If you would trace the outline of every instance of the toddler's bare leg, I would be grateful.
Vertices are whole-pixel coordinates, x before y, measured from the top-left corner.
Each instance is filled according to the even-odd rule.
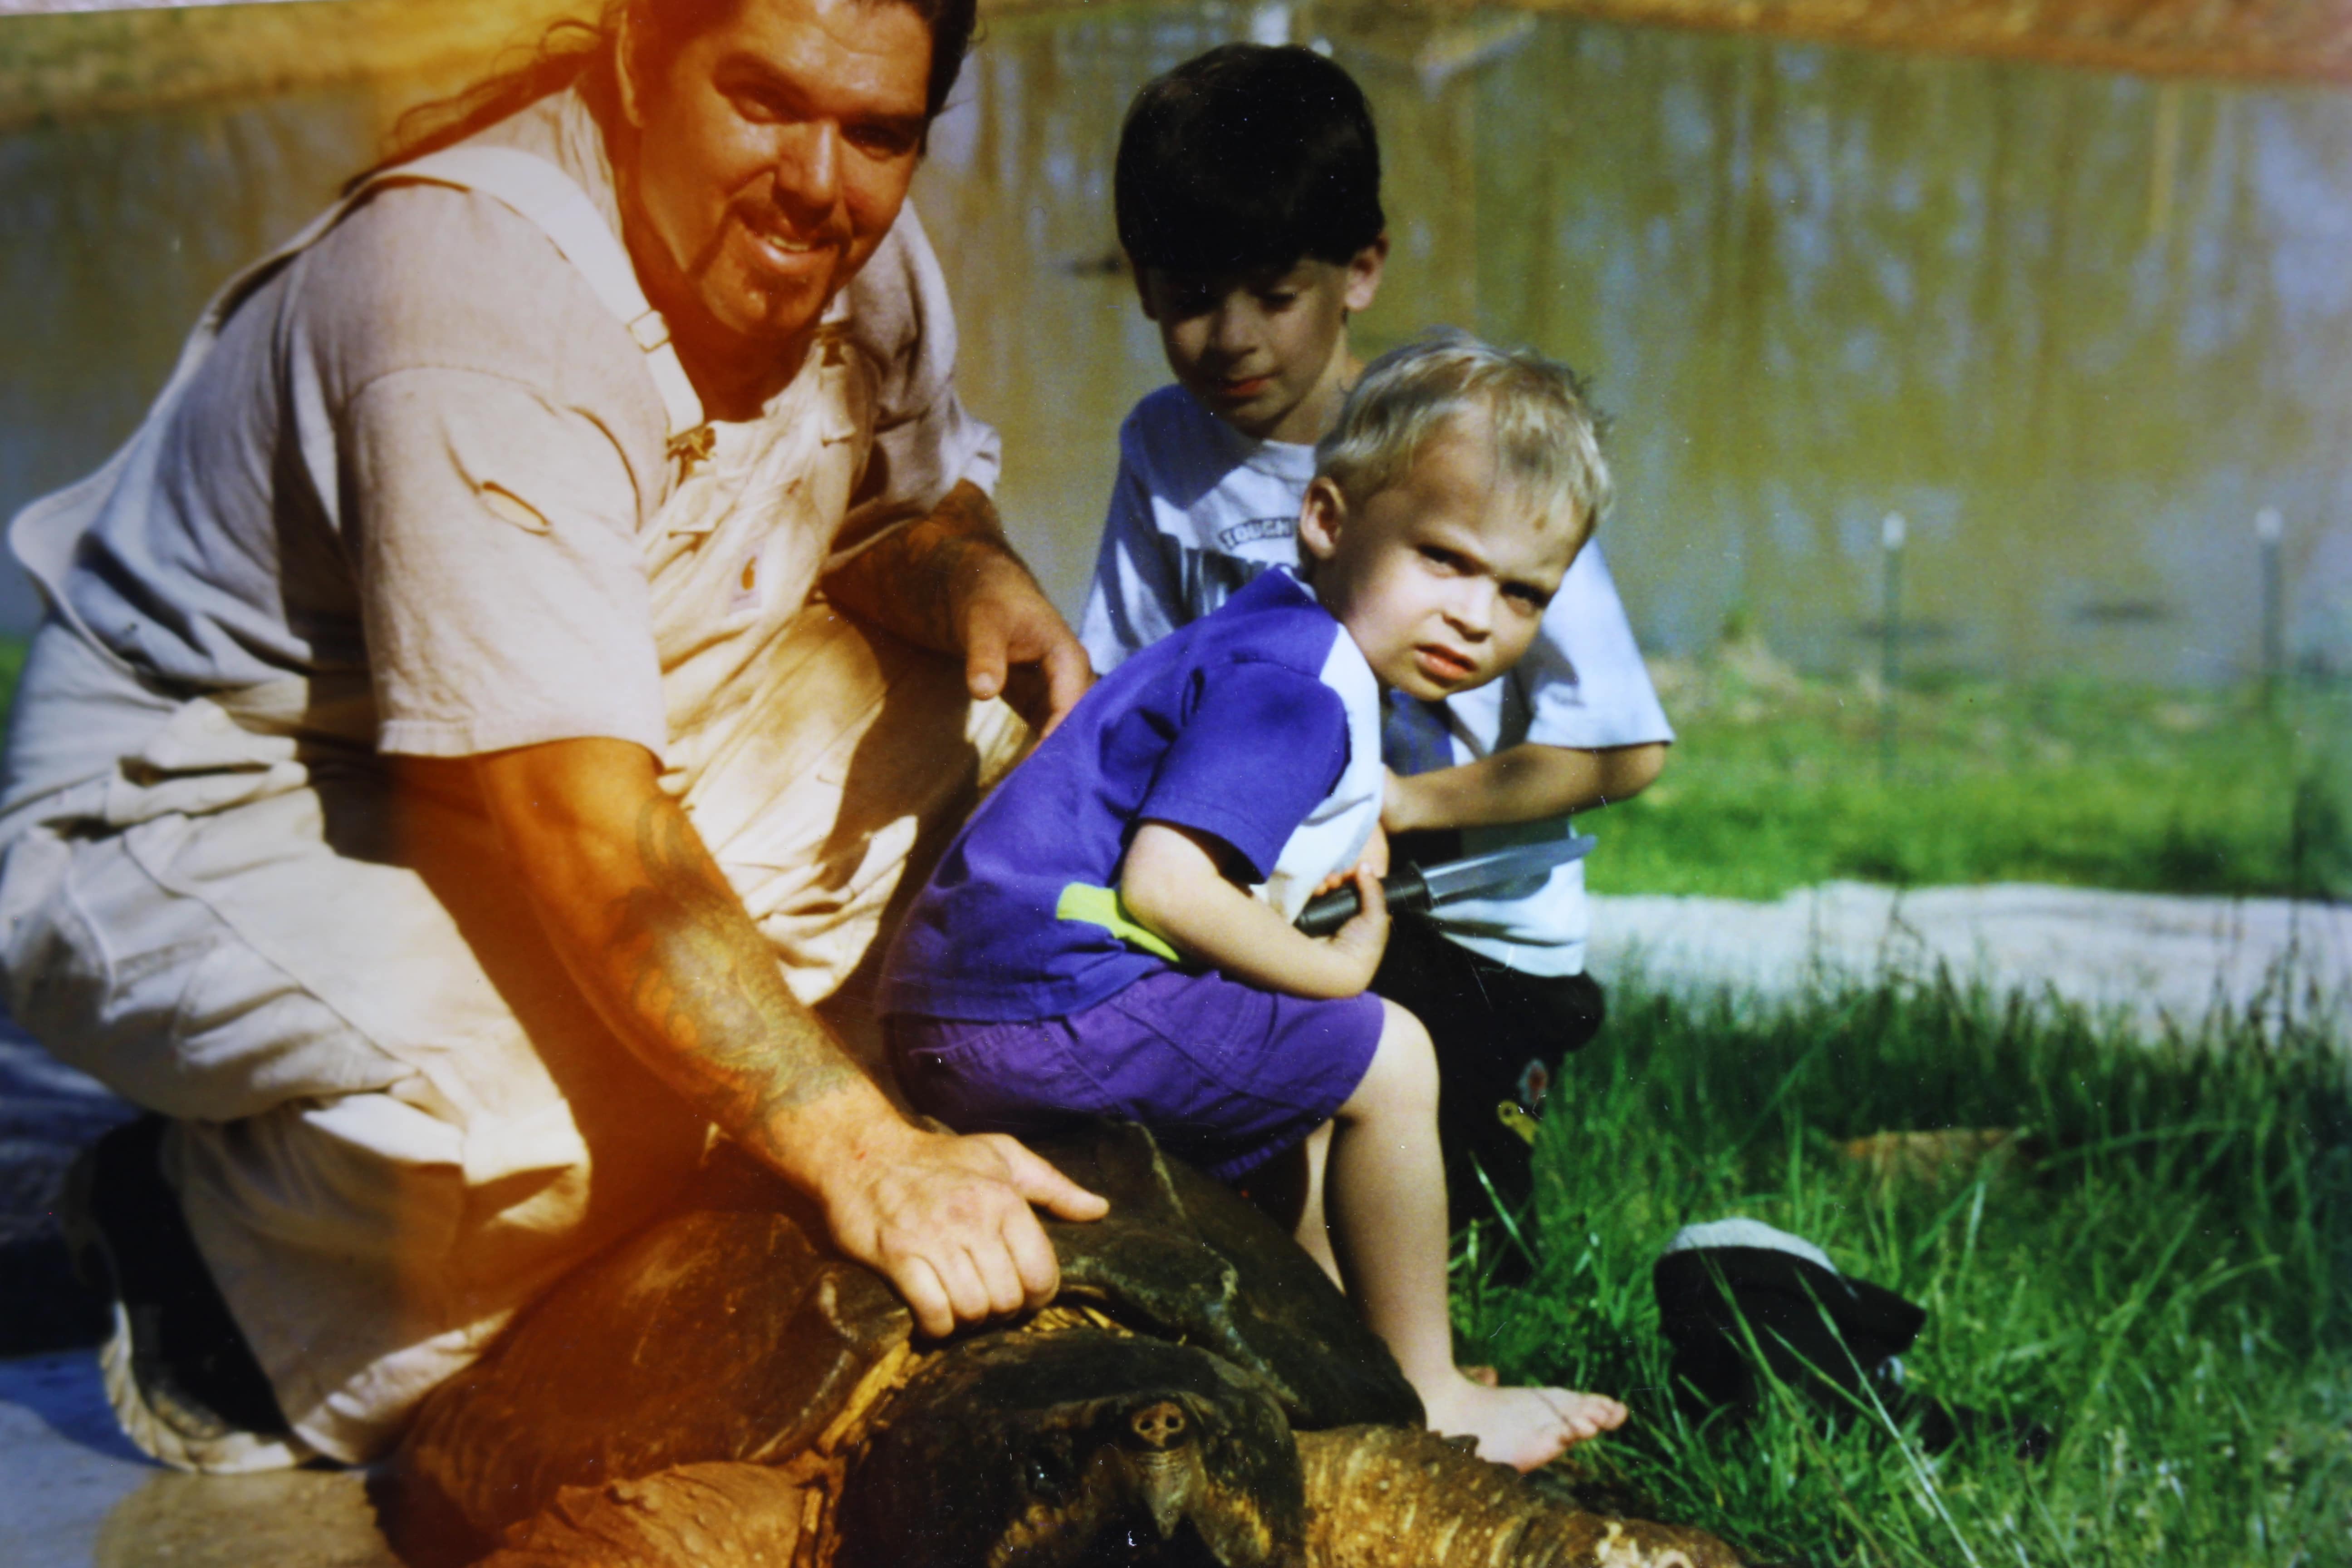
[[[1250,1174],[1246,1196],[1291,1235],[1335,1284],[1345,1289],[1333,1252],[1324,1199],[1325,1174],[1332,1127],[1328,1121],[1297,1144],[1286,1150]]]
[[[1326,1202],[1326,1173],[1334,1131],[1334,1122],[1327,1121],[1311,1133],[1304,1145],[1305,1162],[1303,1201],[1294,1235],[1300,1245],[1343,1290],[1347,1288],[1333,1247]]]
[[[1436,1122],[1437,1080],[1433,1051],[1426,1030],[1409,1012],[1387,1002],[1383,1035],[1366,1076],[1335,1118],[1329,1148],[1328,1204],[1342,1275],[1368,1324],[1386,1342],[1423,1399],[1433,1430],[1476,1437],[1481,1457],[1526,1469],[1549,1461],[1569,1445],[1620,1425],[1625,1413],[1616,1401],[1566,1390],[1487,1387],[1465,1375],[1454,1365],[1446,1286],[1446,1197]]]

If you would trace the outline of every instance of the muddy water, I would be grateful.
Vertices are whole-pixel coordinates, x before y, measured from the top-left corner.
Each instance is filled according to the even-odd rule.
[[[2263,644],[2257,510],[2278,510],[2288,655],[2326,668],[2352,666],[2352,95],[2313,88],[2174,83],[1481,12],[1450,21],[1295,7],[1157,6],[993,22],[917,187],[959,299],[965,396],[1007,436],[1006,511],[1023,545],[1066,606],[1081,595],[1124,408],[1162,378],[1156,341],[1114,261],[1108,173],[1120,110],[1141,80],[1213,42],[1242,36],[1324,40],[1369,89],[1383,132],[1395,254],[1382,300],[1359,324],[1371,348],[1442,321],[1537,345],[1591,371],[1614,415],[1621,496],[1609,548],[1636,626],[1654,648],[1691,652],[1740,621],[1807,666],[1834,670],[1877,658],[1886,512],[1906,518],[1900,597],[1906,668],[2221,683],[2247,674]],[[425,84],[389,85],[30,130],[0,137],[0,275],[15,321],[0,340],[0,507],[91,468],[137,417],[206,291],[241,259],[290,229],[371,153],[386,115]]]

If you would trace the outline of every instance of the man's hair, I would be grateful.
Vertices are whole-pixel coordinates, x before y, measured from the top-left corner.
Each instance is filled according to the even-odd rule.
[[[1379,196],[1379,153],[1370,111],[1359,87],[1341,68],[1307,48],[1235,43],[1212,49],[1146,84],[1129,110],[1115,162],[1114,199],[1118,238],[1135,266],[1192,273],[1222,273],[1291,267],[1307,257],[1342,266],[1378,237],[1386,225]]]
[[[1576,372],[1530,351],[1498,349],[1459,331],[1443,329],[1381,355],[1370,363],[1345,402],[1335,426],[1317,447],[1317,476],[1332,479],[1353,508],[1402,479],[1425,447],[1467,412],[1481,410],[1489,417],[1498,489],[1550,510],[1564,506],[1584,532],[1596,526],[1613,499],[1613,483],[1599,442],[1608,421],[1592,407]]]
[[[733,19],[743,0],[605,0],[597,21],[560,20],[549,26],[529,58],[496,72],[451,97],[428,102],[403,113],[395,125],[389,152],[380,163],[351,182],[354,185],[377,170],[417,158],[457,142],[551,93],[577,85],[607,132],[619,121],[617,44],[625,18],[632,39],[638,80],[653,79],[665,73],[688,41]],[[932,45],[927,88],[926,118],[936,117],[946,102],[971,42],[976,20],[976,0],[859,0],[865,5],[898,5],[914,12],[926,25]]]

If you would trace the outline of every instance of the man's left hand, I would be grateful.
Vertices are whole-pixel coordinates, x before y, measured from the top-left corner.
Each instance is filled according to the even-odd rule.
[[[964,652],[968,689],[977,701],[1003,694],[1041,736],[1053,731],[1095,679],[1087,654],[1026,570],[1008,553],[977,552],[968,576],[960,584],[956,615],[958,641]]]
[[[828,576],[824,587],[836,601],[928,648],[964,656],[969,693],[982,701],[1003,695],[1041,736],[1053,729],[1092,683],[1094,674],[1083,647],[1006,541],[992,502],[976,484],[960,481],[930,513],[880,539]]]

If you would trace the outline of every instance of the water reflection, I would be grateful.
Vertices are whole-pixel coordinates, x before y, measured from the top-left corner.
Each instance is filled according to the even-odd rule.
[[[958,294],[966,396],[1007,434],[1006,512],[1049,586],[1066,605],[1082,592],[1124,408],[1163,378],[1156,339],[1110,256],[1109,157],[1121,111],[1142,79],[1228,37],[1323,38],[1368,87],[1383,131],[1396,254],[1381,302],[1360,325],[1371,347],[1441,321],[1538,345],[1592,370],[1620,424],[1612,563],[1644,639],[1662,650],[1702,647],[1737,616],[1807,665],[1839,669],[1872,654],[1883,514],[1908,517],[1906,619],[1922,629],[1906,666],[2213,682],[2242,676],[2260,647],[2256,508],[2284,513],[2289,649],[2311,661],[2352,663],[2352,97],[2319,89],[2147,82],[1993,62],[1902,57],[1490,12],[1447,20],[1295,6],[1198,6],[995,21],[935,140],[918,193]],[[0,395],[0,506],[91,467],[134,418],[212,282],[310,212],[369,152],[394,89],[25,132],[0,140],[0,272],[20,313]]]
[[[192,106],[0,132],[0,297],[8,300],[9,330],[0,336],[0,514],[94,469],[137,425],[210,294],[233,273],[294,233],[327,202],[341,181],[367,163],[389,122],[409,100],[463,84],[436,81],[340,88],[282,95],[248,104]],[[12,566],[0,573],[0,628],[24,629],[38,616],[34,593]]]

